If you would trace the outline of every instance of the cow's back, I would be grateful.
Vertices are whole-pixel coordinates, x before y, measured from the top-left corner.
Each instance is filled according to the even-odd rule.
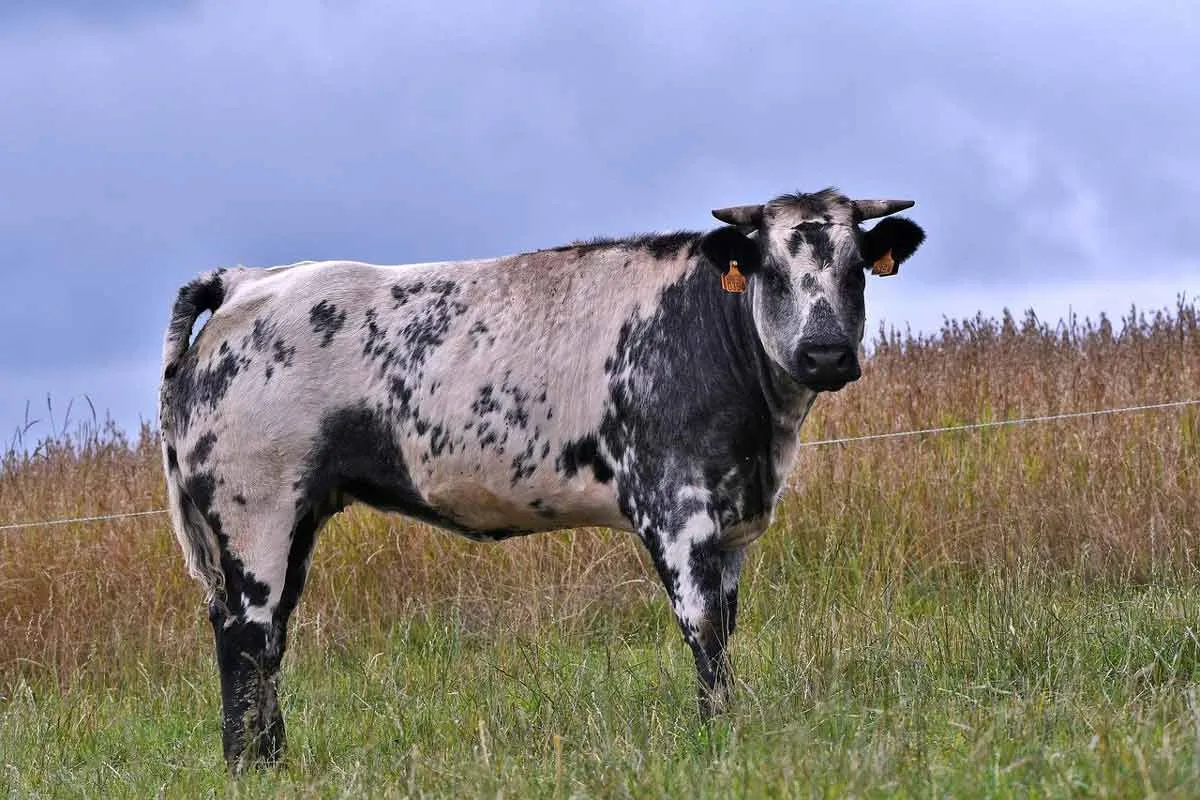
[[[572,464],[572,452],[598,428],[608,396],[606,365],[612,365],[624,329],[652,312],[662,289],[689,270],[686,247],[669,258],[650,257],[643,249],[585,247],[485,261],[383,267],[351,262],[318,262],[268,270],[246,269],[225,272],[225,297],[186,356],[172,408],[179,430],[195,444],[206,437],[239,463],[256,463],[256,472],[313,497],[335,492],[470,532],[501,534],[587,525],[630,526],[619,510],[614,485]]]

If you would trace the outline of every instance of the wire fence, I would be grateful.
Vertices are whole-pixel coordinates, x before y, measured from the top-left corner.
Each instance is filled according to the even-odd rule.
[[[149,510],[59,519],[4,524],[0,526],[0,531],[7,531],[27,528],[48,527],[124,519],[168,514],[166,509]]]
[[[1058,421],[1171,409],[1200,405],[1200,399],[1191,399],[1095,410],[1068,412],[1046,415],[890,432],[818,440],[798,443],[800,448],[810,448],[888,439],[898,439]],[[128,519],[168,514],[167,508],[57,519],[0,524],[0,532]]]
[[[814,447],[886,439],[892,439],[964,431],[1073,419],[1175,408],[1200,404],[1200,399],[1194,399],[1098,410],[1070,412],[1048,415],[972,423],[895,432],[888,432],[799,443],[798,447]]]

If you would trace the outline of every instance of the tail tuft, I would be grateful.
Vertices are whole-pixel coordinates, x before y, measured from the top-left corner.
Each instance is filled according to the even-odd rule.
[[[172,447],[164,443],[164,459],[167,463],[166,476],[169,511],[174,531],[184,556],[185,565],[190,575],[199,581],[204,588],[206,604],[224,603],[224,574],[221,567],[220,544],[214,529],[186,491]]]

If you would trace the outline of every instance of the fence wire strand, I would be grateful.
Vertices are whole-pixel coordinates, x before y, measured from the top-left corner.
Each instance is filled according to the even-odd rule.
[[[1200,405],[1200,398],[1106,409],[1073,412],[945,426],[817,440],[798,443],[799,448],[809,448],[887,439],[895,439],[1048,422],[1177,408],[1188,406]],[[0,524],[0,532],[23,529],[81,524],[162,515],[168,514],[167,509],[148,510],[38,521]]]
[[[0,531],[5,531],[26,528],[47,527],[115,520],[166,514],[169,512],[165,509],[151,510],[59,519],[6,524],[0,525]]]
[[[799,447],[813,447],[883,439],[903,438],[924,435],[984,429],[989,428],[1072,419],[1182,407],[1192,405],[1200,405],[1200,399],[1193,399],[1118,408],[1073,412],[1022,418],[970,423],[905,431],[870,434],[858,436],[828,439],[799,443]]]

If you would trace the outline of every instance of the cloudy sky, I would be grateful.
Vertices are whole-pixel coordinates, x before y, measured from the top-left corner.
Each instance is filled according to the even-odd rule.
[[[912,197],[930,240],[899,278],[873,281],[868,291],[869,322],[934,329],[943,318],[1034,307],[1043,317],[1170,305],[1179,292],[1199,293],[1200,123],[1200,5],[1191,0],[1142,4],[1076,0],[751,3],[377,2],[370,1],[0,0],[0,390],[0,433],[14,430],[26,416],[44,419],[47,394],[59,415],[84,393],[126,427],[153,417],[161,335],[176,287],[212,266],[344,257],[390,263],[499,255],[601,234],[711,226],[710,209],[833,184],[850,194]]]

